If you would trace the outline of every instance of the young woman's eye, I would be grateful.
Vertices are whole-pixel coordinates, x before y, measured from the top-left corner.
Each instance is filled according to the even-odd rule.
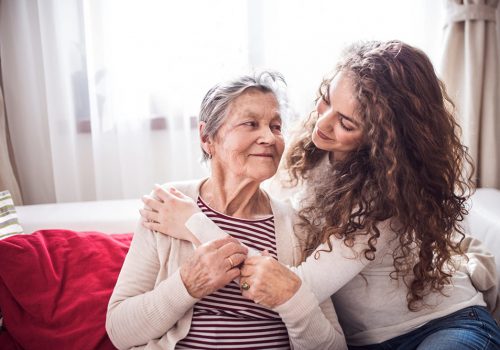
[[[352,123],[348,121],[343,115],[339,116],[339,123],[341,127],[345,130],[350,132],[355,130],[355,128],[352,124]]]

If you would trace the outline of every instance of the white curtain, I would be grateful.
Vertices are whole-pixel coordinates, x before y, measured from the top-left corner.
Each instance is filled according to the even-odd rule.
[[[196,125],[197,112],[203,95],[213,84],[256,68],[278,69],[287,78],[291,100],[297,116],[303,117],[311,110],[316,89],[324,74],[332,69],[339,51],[347,43],[361,39],[401,39],[420,47],[434,57],[440,25],[441,6],[434,0],[333,1],[329,0],[194,0],[172,1],[150,0],[1,0],[0,39],[5,95],[14,152],[20,175],[25,204],[102,199],[135,198],[150,191],[155,183],[201,177],[209,171],[199,163],[200,154]]]
[[[498,0],[446,0],[446,21],[442,61],[440,71],[449,93],[455,102],[463,131],[463,141],[469,148],[474,161],[478,186],[500,188],[500,60],[498,30]]]

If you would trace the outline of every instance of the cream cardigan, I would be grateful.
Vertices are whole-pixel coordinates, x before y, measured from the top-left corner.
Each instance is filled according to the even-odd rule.
[[[134,348],[149,349],[174,349],[176,343],[187,335],[190,327],[194,305],[198,300],[189,295],[180,277],[179,268],[194,251],[192,244],[146,229],[139,223],[109,303],[106,321],[106,329],[113,344],[120,349]],[[346,343],[331,301],[326,299],[320,306],[314,295],[304,283],[298,292],[277,310],[288,329],[292,349],[346,349]],[[278,259],[284,264],[295,265],[299,263],[300,250],[296,239],[293,234],[294,212],[290,206],[271,198],[271,205],[274,216]],[[198,196],[202,180],[170,184],[195,200]]]

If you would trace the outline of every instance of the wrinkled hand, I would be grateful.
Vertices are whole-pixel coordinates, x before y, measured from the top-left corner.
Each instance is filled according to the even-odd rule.
[[[194,200],[172,187],[166,191],[161,186],[156,186],[154,192],[155,198],[146,195],[142,199],[146,207],[141,209],[140,213],[143,219],[142,225],[146,228],[179,239],[187,240],[197,245],[199,242],[196,238],[185,226],[186,221],[194,214],[201,211]]]
[[[248,249],[240,244],[237,239],[230,237],[215,240],[202,245],[196,249],[193,256],[184,264],[180,267],[180,274],[186,288],[191,296],[200,299],[207,295],[211,294],[221,288],[240,275],[240,270],[239,266],[245,259],[247,255]]]
[[[257,303],[268,308],[272,308],[280,305],[287,301],[297,292],[301,285],[302,281],[297,275],[273,258],[266,252],[260,256],[253,256],[246,259],[241,270],[240,288],[245,283],[250,286],[248,290],[242,289],[242,295],[247,298],[252,300]]]

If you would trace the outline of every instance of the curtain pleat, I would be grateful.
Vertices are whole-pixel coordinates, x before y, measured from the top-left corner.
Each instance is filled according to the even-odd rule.
[[[440,67],[440,74],[447,87],[448,92],[456,104],[458,114],[462,128],[464,142],[469,148],[475,167],[478,187],[487,187],[500,188],[500,60],[498,48],[496,13],[499,0],[446,0],[446,23],[444,31],[444,42]]]

